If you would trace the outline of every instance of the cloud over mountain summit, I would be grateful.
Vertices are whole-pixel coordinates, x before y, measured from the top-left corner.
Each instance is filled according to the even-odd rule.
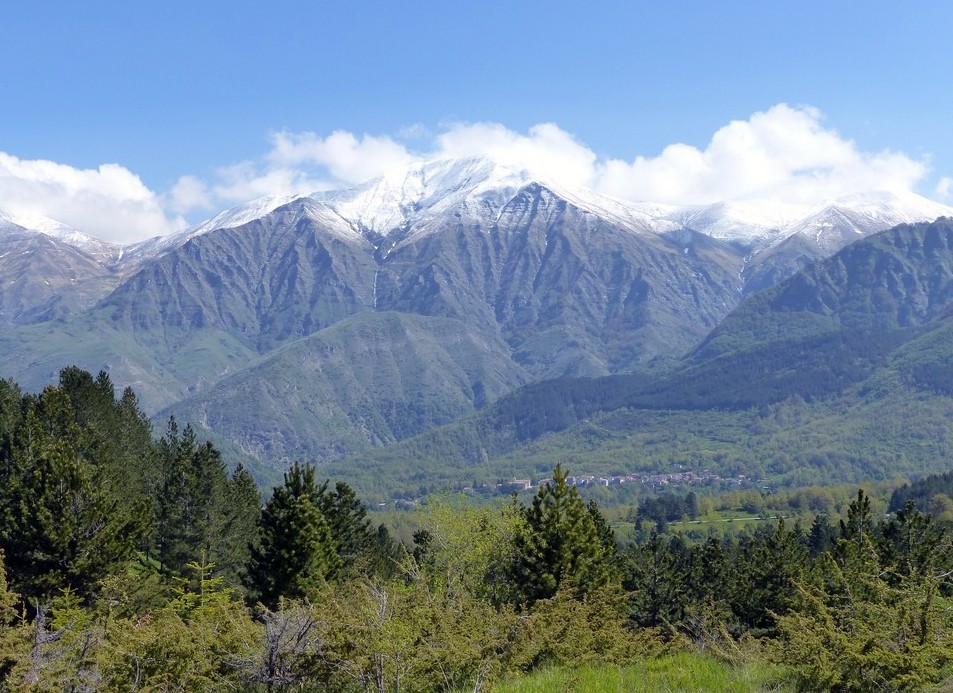
[[[496,122],[454,123],[421,138],[419,127],[412,132],[422,144],[412,148],[402,136],[358,134],[340,130],[327,134],[281,131],[270,134],[270,149],[257,158],[220,167],[208,176],[186,173],[166,192],[151,191],[134,173],[117,164],[105,164],[91,171],[51,162],[22,160],[0,152],[0,207],[51,217],[104,239],[128,242],[164,233],[221,208],[268,194],[304,193],[350,186],[417,162],[481,156],[572,188],[587,188],[622,200],[682,204],[704,204],[721,201],[764,199],[809,205],[867,189],[914,190],[928,172],[927,162],[896,151],[866,152],[827,125],[819,109],[778,104],[745,120],[735,120],[718,129],[704,147],[674,142],[655,155],[639,155],[631,161],[598,154],[555,123],[536,124],[522,134]]]

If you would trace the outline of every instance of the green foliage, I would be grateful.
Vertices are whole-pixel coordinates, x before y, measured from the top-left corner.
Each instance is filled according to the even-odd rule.
[[[901,510],[906,506],[908,502],[913,501],[920,511],[925,512],[929,510],[932,499],[940,494],[953,498],[953,472],[945,472],[940,474],[933,474],[912,483],[905,484],[893,492],[889,504],[889,510],[893,512]]]
[[[741,550],[742,560],[738,568],[732,608],[744,627],[755,632],[773,632],[777,616],[787,613],[792,606],[796,593],[798,581],[806,567],[807,554],[798,527],[790,531],[781,518],[774,529],[760,540],[745,542]]]
[[[391,541],[385,527],[381,526],[376,530],[371,526],[365,506],[350,486],[343,482],[337,482],[333,490],[328,490],[329,482],[325,481],[315,492],[317,506],[327,523],[331,534],[342,574],[385,572],[392,571],[396,547]]]
[[[13,433],[8,457],[0,473],[0,532],[15,585],[24,597],[51,596],[62,587],[81,594],[90,594],[99,581],[133,555],[137,543],[147,527],[143,506],[123,495],[125,488],[100,455],[103,440],[94,429],[80,428],[69,396],[61,388],[49,387],[37,398],[25,398],[25,415]]]
[[[860,491],[842,524],[842,536],[833,550],[820,556],[817,581],[799,584],[797,606],[777,620],[783,636],[777,657],[794,668],[800,683],[805,689],[868,690],[920,690],[944,680],[953,664],[953,618],[948,597],[952,567],[949,538],[911,505],[888,520],[875,525],[870,515],[870,499]]]
[[[259,524],[259,545],[252,548],[249,578],[251,591],[266,605],[275,608],[280,597],[297,598],[313,594],[325,580],[336,576],[341,566],[329,524],[320,509],[319,489],[314,478],[314,467],[295,463],[285,474],[284,484],[275,488],[263,510]]]
[[[415,537],[417,544],[413,556],[417,566],[411,571],[453,593],[464,592],[484,599],[494,604],[513,602],[513,587],[504,570],[516,536],[523,530],[524,518],[520,509],[511,504],[502,507],[478,508],[443,497],[428,503],[421,519],[422,528]]]
[[[316,483],[312,466],[294,464],[259,515],[259,495],[248,472],[239,467],[229,479],[219,451],[174,425],[157,444],[142,439],[143,421],[132,392],[115,401],[108,378],[68,369],[59,386],[25,397],[11,383],[0,386],[0,466],[0,535],[9,574],[0,562],[0,690],[256,690],[279,687],[303,690],[478,690],[549,666],[638,667],[643,681],[679,687],[686,678],[674,671],[652,678],[674,662],[717,688],[772,686],[786,669],[795,685],[808,690],[922,689],[953,680],[953,545],[944,525],[910,501],[882,520],[880,498],[817,487],[793,493],[732,492],[725,503],[767,516],[782,509],[818,513],[808,533],[787,519],[757,522],[724,539],[696,530],[668,537],[656,533],[619,552],[612,527],[595,502],[584,503],[560,465],[530,505],[477,506],[449,497],[430,500],[418,516],[413,555],[394,544],[385,529],[373,527],[356,492],[346,483]],[[711,512],[714,500],[693,495],[654,502],[659,513],[677,504],[683,514]],[[233,586],[243,577],[263,604],[253,616]],[[732,667],[693,655],[657,656],[677,649],[714,654]],[[761,651],[768,651],[784,670],[758,664]],[[801,416],[803,403],[765,416]],[[151,531],[144,495],[154,494]],[[132,461],[138,451],[158,468]],[[258,542],[247,546],[252,527]]]
[[[953,559],[949,538],[944,530],[933,522],[933,518],[920,512],[912,501],[908,501],[905,508],[894,513],[887,522],[882,523],[877,538],[877,546],[881,564],[890,568],[893,583],[942,572],[943,568],[953,565]]]
[[[622,584],[630,594],[630,618],[633,624],[639,627],[670,627],[683,621],[688,602],[685,593],[688,588],[686,578],[692,573],[688,563],[688,552],[683,542],[674,537],[667,544],[658,533],[653,533],[646,544],[631,547],[625,554],[625,578]]]
[[[633,693],[655,693],[659,691],[716,691],[728,693],[748,693],[752,691],[784,691],[789,689],[778,683],[784,673],[761,660],[734,665],[706,653],[678,652],[644,659],[624,667],[605,665],[546,667],[526,676],[507,678],[492,690],[502,693],[566,693],[570,692],[615,693],[622,691]]]
[[[195,691],[234,690],[240,678],[240,665],[252,658],[255,645],[260,638],[261,628],[253,622],[248,612],[220,577],[213,577],[211,564],[192,563],[189,568],[193,573],[171,601],[138,621],[121,621],[110,624],[102,657],[102,676],[113,690],[126,690],[141,687],[147,690],[172,690]]]
[[[921,690],[942,680],[953,660],[953,644],[950,640],[952,622],[948,603],[937,599],[935,585],[928,583],[910,583],[894,589],[873,575],[845,576],[844,569],[830,565],[828,576],[833,586],[827,589],[802,587],[799,609],[778,620],[783,635],[777,657],[797,671],[797,678],[804,690],[840,690],[847,691],[892,690]],[[837,587],[846,584],[856,584],[862,582],[864,599],[853,598],[851,590]]]
[[[669,522],[680,520],[685,517],[693,520],[697,518],[698,514],[697,497],[692,491],[682,497],[669,493],[662,494],[656,497],[647,498],[638,505],[637,520],[651,520],[662,528]]]
[[[524,525],[514,539],[514,553],[510,569],[510,579],[517,592],[516,600],[519,605],[531,606],[536,600],[553,598],[562,587],[569,587],[580,595],[611,583],[614,577],[611,564],[615,546],[608,546],[604,533],[606,528],[596,524],[591,513],[580,498],[577,489],[566,482],[568,474],[558,464],[553,473],[553,483],[544,485],[537,493],[530,507],[523,510]]]
[[[139,406],[136,394],[128,387],[117,400],[110,376],[101,370],[95,379],[89,373],[71,365],[59,373],[59,386],[69,398],[73,408],[77,425],[87,431],[97,431],[100,444],[97,454],[101,463],[109,468],[111,475],[127,494],[149,501],[155,488],[156,459],[153,453],[151,425]]]
[[[537,600],[525,613],[513,652],[513,664],[521,670],[528,671],[546,665],[576,666],[584,664],[607,663],[622,664],[661,650],[662,645],[651,630],[632,631],[627,628],[625,596],[616,584],[592,589],[582,599],[570,589],[563,589],[552,597]]]
[[[211,555],[217,561],[216,567],[232,587],[236,587],[247,583],[247,574],[252,548],[257,542],[257,526],[261,512],[261,497],[257,486],[248,470],[239,464],[226,484],[221,533]]]
[[[25,638],[25,629],[22,625],[17,623],[17,606],[19,602],[19,596],[8,589],[6,570],[2,549],[0,552],[0,690],[7,690],[11,672],[20,658]]]
[[[211,444],[198,445],[193,429],[187,425],[180,435],[175,419],[170,419],[166,433],[159,443],[159,454],[162,473],[157,491],[154,544],[156,557],[165,569],[174,573],[182,571],[186,565],[199,559],[203,554],[208,555],[218,544],[225,504],[226,471],[220,456]]]
[[[456,690],[462,687],[479,688],[487,681],[496,678],[507,665],[517,624],[516,615],[509,609],[498,610],[466,591],[450,592],[445,587],[432,585],[425,580],[392,580],[387,582],[360,580],[343,585],[336,598],[325,604],[322,611],[325,649],[321,656],[330,666],[325,675],[328,688],[334,690]]]

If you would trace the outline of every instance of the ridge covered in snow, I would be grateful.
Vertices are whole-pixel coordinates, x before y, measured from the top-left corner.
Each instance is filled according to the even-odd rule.
[[[270,214],[284,205],[297,201],[313,202],[308,212],[313,217],[329,224],[331,229],[355,240],[371,240],[376,244],[386,239],[396,242],[438,231],[447,212],[466,208],[469,213],[492,223],[501,211],[522,189],[534,184],[542,186],[581,209],[636,232],[662,232],[679,228],[679,224],[640,208],[584,189],[569,190],[555,182],[520,169],[500,164],[483,157],[420,163],[387,174],[352,188],[301,195],[267,197],[227,210],[210,220],[158,241],[156,248],[161,250],[183,243],[189,239],[218,229],[233,228]]]
[[[88,234],[55,220],[38,215],[16,214],[0,209],[0,234],[15,232],[26,232],[40,234],[56,240],[79,250],[102,261],[114,261],[120,259],[123,253],[123,247],[119,244],[103,241]]]
[[[941,216],[953,216],[953,208],[909,192],[874,191],[858,193],[813,206],[758,200],[727,201],[714,204],[677,206],[647,202],[633,203],[610,198],[585,189],[569,189],[543,177],[483,157],[417,163],[348,189],[302,194],[268,196],[225,210],[213,218],[179,232],[125,247],[105,243],[51,219],[15,217],[0,210],[0,224],[11,223],[46,235],[90,253],[133,261],[160,255],[196,237],[220,229],[241,227],[296,202],[301,205],[297,213],[307,214],[344,238],[378,245],[388,238],[394,243],[441,230],[447,213],[460,210],[492,224],[504,206],[529,184],[540,185],[579,208],[636,233],[664,233],[686,228],[758,251],[778,244],[797,235],[823,248],[842,245],[853,236],[860,237],[903,223],[932,220]]]
[[[665,233],[686,227],[720,240],[737,243],[757,252],[799,233],[823,246],[840,242],[824,233],[837,226],[836,236],[843,237],[848,225],[859,237],[903,223],[929,221],[941,216],[953,216],[953,209],[913,193],[878,190],[850,195],[818,205],[801,205],[765,200],[738,200],[705,205],[675,205],[624,202],[583,189],[570,189],[525,170],[506,166],[482,157],[414,164],[350,189],[321,192],[306,196],[267,197],[226,211],[211,220],[176,235],[176,239],[187,239],[215,229],[237,226],[265,215],[290,202],[306,197],[325,210],[320,220],[333,222],[340,233],[356,238],[395,236],[412,237],[435,231],[448,210],[464,207],[483,218],[492,219],[524,187],[536,183],[581,209],[635,232]]]

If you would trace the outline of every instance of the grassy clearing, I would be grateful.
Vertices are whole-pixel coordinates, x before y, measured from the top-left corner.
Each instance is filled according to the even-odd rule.
[[[759,663],[737,666],[729,664],[708,655],[688,653],[678,653],[624,667],[602,665],[581,667],[573,669],[559,668],[544,669],[524,677],[508,680],[493,688],[496,693],[550,693],[581,692],[592,693],[624,691],[634,693],[697,692],[717,691],[722,692],[786,691],[791,689],[781,684],[781,671],[775,667]]]

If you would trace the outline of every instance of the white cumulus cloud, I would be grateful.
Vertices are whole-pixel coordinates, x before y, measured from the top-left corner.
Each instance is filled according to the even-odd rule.
[[[221,167],[205,178],[184,174],[170,190],[160,194],[148,189],[134,173],[114,163],[86,170],[46,161],[26,161],[0,152],[0,207],[14,213],[44,215],[108,240],[131,241],[171,231],[191,219],[266,195],[301,193],[351,186],[416,162],[486,156],[504,165],[524,169],[569,188],[585,187],[623,200],[681,204],[763,199],[792,203],[817,203],[851,193],[879,189],[912,191],[929,172],[926,162],[896,151],[867,152],[826,124],[822,113],[814,108],[780,104],[719,128],[704,147],[675,142],[656,153],[627,160],[601,156],[555,123],[540,123],[522,133],[493,122],[444,124],[436,133],[416,124],[395,136],[356,134],[341,129],[327,134],[282,131],[270,135],[268,150],[257,158]],[[953,178],[941,177],[934,191],[939,198],[953,196]]]
[[[218,171],[219,178],[208,185],[211,207],[246,201],[257,195],[314,191],[356,184],[414,162],[484,156],[505,165],[524,169],[568,187],[585,187],[623,200],[683,204],[703,204],[717,201],[767,199],[792,203],[817,203],[854,192],[876,189],[912,190],[927,173],[927,164],[896,151],[865,152],[826,124],[818,109],[780,104],[743,120],[734,121],[718,129],[704,149],[682,143],[671,144],[655,155],[637,156],[633,161],[602,157],[555,123],[536,124],[523,134],[498,123],[454,123],[429,137],[429,142],[414,150],[396,138],[336,131],[324,137],[311,132],[273,134],[270,151],[257,161],[245,162]],[[413,128],[415,138],[420,140],[421,128]]]
[[[47,160],[24,160],[0,151],[0,207],[15,215],[48,217],[105,240],[126,243],[170,232],[184,225],[184,220],[167,215],[160,203],[160,198],[133,173],[118,164],[104,164],[95,169],[81,169]]]
[[[601,166],[596,187],[602,192],[626,199],[683,204],[700,204],[726,200],[765,199],[796,203],[815,203],[850,193],[874,189],[911,190],[927,172],[927,165],[898,152],[885,151],[872,153],[859,151],[854,143],[824,125],[820,112],[810,107],[796,108],[781,103],[766,111],[756,113],[747,120],[732,122],[718,130],[704,149],[682,144],[672,144],[655,157],[638,157],[633,161],[609,160]]]
[[[525,169],[568,186],[591,187],[595,181],[597,157],[593,151],[553,123],[540,124],[532,127],[526,135],[518,134],[497,123],[457,124],[436,137],[436,149],[428,155],[432,159],[473,157],[486,156],[504,165]]]

